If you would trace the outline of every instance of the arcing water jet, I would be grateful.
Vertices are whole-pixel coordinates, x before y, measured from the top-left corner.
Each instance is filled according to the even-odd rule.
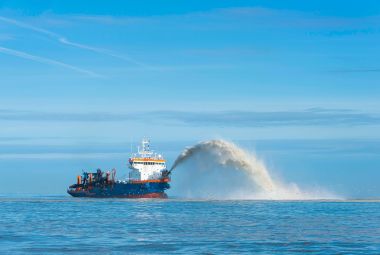
[[[223,140],[211,140],[209,141],[201,142],[191,147],[186,148],[176,159],[170,171],[174,169],[197,154],[204,154],[211,153],[216,159],[218,164],[222,166],[234,168],[235,169],[244,171],[253,182],[263,191],[270,192],[275,190],[276,186],[264,165],[255,157],[249,154],[234,144]]]
[[[336,196],[322,190],[301,191],[296,184],[284,184],[278,180],[274,180],[265,166],[256,156],[245,151],[233,143],[222,140],[208,140],[187,148],[178,156],[169,172],[182,165],[186,168],[186,162],[192,163],[190,171],[178,175],[175,179],[182,183],[173,188],[186,197],[195,198],[240,199],[288,199],[292,200],[297,199],[325,199],[336,198]],[[178,177],[182,177],[182,182]]]

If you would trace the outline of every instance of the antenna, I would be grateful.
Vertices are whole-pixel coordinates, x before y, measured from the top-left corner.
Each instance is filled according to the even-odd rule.
[[[133,152],[132,147],[132,137],[130,137],[130,154],[132,155]]]

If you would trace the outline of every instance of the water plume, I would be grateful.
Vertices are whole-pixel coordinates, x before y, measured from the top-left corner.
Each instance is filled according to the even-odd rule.
[[[183,196],[193,198],[239,199],[316,199],[333,198],[329,193],[322,191],[301,191],[299,187],[295,184],[285,184],[275,179],[271,176],[264,163],[253,154],[244,150],[233,143],[222,140],[208,140],[187,148],[178,156],[170,170],[171,171],[181,166],[186,168],[186,163],[190,163],[192,169],[176,176],[179,180],[177,186],[172,189]]]
[[[175,169],[178,165],[191,158],[197,153],[202,154],[213,153],[217,158],[217,163],[223,166],[235,168],[236,170],[240,170],[245,171],[249,178],[251,178],[262,190],[267,191],[271,191],[275,188],[274,184],[265,167],[256,157],[251,157],[243,150],[238,147],[234,144],[226,141],[220,140],[211,140],[209,141],[202,142],[191,147],[186,148],[179,156],[174,163],[171,170]]]

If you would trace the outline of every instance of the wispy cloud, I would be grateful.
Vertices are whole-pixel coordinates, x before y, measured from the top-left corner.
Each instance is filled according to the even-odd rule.
[[[3,47],[0,47],[0,53],[1,53],[21,58],[26,59],[45,64],[50,65],[62,67],[68,69],[84,74],[88,75],[92,77],[102,77],[102,76],[98,74],[91,71],[74,66],[66,63],[51,59],[38,56],[27,53],[20,51]]]
[[[0,41],[8,41],[14,39],[12,35],[8,34],[0,34]]]
[[[171,119],[187,125],[202,126],[219,126],[242,127],[267,127],[290,126],[345,126],[368,125],[375,125],[380,124],[380,115],[376,115],[367,113],[362,113],[347,109],[332,109],[315,108],[297,111],[265,111],[261,112],[255,111],[236,111],[214,112],[164,112],[158,113],[161,118]]]
[[[139,115],[135,113],[119,113],[119,114],[100,112],[78,113],[56,112],[46,112],[32,111],[8,110],[0,110],[0,120],[26,121],[52,121],[75,122],[91,122],[114,121],[122,121],[135,120]]]
[[[290,10],[292,9],[281,9],[254,7],[233,7],[229,8],[215,9],[211,11],[203,13],[194,13],[191,15],[217,16],[225,18],[229,20],[248,20],[252,21],[252,25],[258,25],[264,27],[298,28],[302,29],[306,28],[310,30],[317,29],[324,29],[359,28],[363,28],[372,27],[377,29],[380,19],[379,15],[357,17],[329,16],[317,14],[313,12]]]
[[[106,113],[102,112],[82,113],[39,112],[6,110],[0,111],[0,121],[54,121],[71,122],[75,121],[80,122],[118,122],[123,121],[146,122],[155,122],[167,125],[213,126],[218,127],[270,127],[293,126],[347,126],[376,125],[380,125],[380,115],[355,111],[348,109],[335,109],[313,108],[296,111],[229,111],[207,112],[166,111],[143,112],[133,113]]]
[[[68,45],[78,48],[91,51],[94,52],[107,55],[112,57],[127,61],[131,63],[135,64],[142,67],[148,67],[150,66],[146,64],[138,61],[134,59],[124,55],[118,54],[106,49],[99,48],[86,45],[77,43],[70,41],[67,38],[61,37],[57,40],[62,43]]]
[[[74,159],[98,159],[102,158],[104,159],[125,157],[127,153],[80,153],[77,152],[73,153],[14,153],[0,154],[0,160],[7,160],[11,159],[13,160],[20,159],[24,159],[41,160],[39,159],[47,160],[51,160]]]
[[[22,22],[12,19],[6,17],[0,16],[0,21],[17,26],[23,28],[31,30],[39,33],[44,34],[51,37],[57,38],[61,37],[59,35],[50,31],[37,27],[30,25],[26,23]]]
[[[311,12],[291,10],[292,9],[280,9],[259,7],[238,7],[216,8],[204,11],[196,11],[180,14],[173,14],[146,16],[118,16],[96,15],[72,15],[71,19],[97,23],[107,25],[112,25],[127,26],[139,24],[155,25],[160,24],[171,24],[170,28],[174,26],[180,26],[186,28],[208,29],[211,28],[224,28],[229,29],[243,26],[256,27],[294,28],[305,29],[318,29],[323,28],[327,29],[350,28],[355,27],[359,28],[369,26],[377,28],[380,20],[380,16],[377,15],[364,17],[356,17],[324,16]]]
[[[49,37],[54,40],[58,41],[59,43],[80,49],[91,51],[96,53],[101,54],[107,55],[116,58],[121,59],[140,66],[147,66],[147,65],[132,58],[131,57],[116,53],[106,49],[91,46],[71,41],[65,37],[57,33],[38,27],[13,19],[8,18],[6,17],[0,16],[0,21],[17,26],[22,28],[31,30]]]
[[[380,69],[378,68],[372,68],[374,69],[369,68],[367,69],[348,69],[334,70],[330,72],[337,73],[376,73],[380,72]]]

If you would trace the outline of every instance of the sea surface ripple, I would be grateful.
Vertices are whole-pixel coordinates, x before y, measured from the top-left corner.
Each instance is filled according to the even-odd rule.
[[[44,197],[40,196],[18,197],[0,196],[0,254],[166,254],[170,253],[175,254],[300,254],[310,253],[315,254],[380,254],[380,202],[376,201],[241,201],[191,200],[171,199],[163,200],[81,199],[59,196]]]

